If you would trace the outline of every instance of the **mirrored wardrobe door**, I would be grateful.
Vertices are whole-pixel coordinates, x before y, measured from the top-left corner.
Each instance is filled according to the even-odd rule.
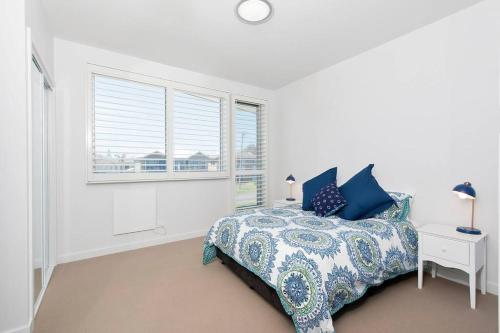
[[[43,251],[44,265],[43,284],[45,287],[48,283],[50,265],[50,234],[51,236],[49,213],[50,198],[49,191],[50,188],[49,183],[49,133],[49,123],[50,97],[52,93],[51,87],[44,81],[43,90],[44,94],[43,113],[43,192],[44,190],[43,199],[43,209],[44,209],[42,226],[43,226]]]
[[[44,254],[45,242],[45,229],[47,209],[46,210],[47,198],[46,144],[45,133],[46,133],[44,85],[44,78],[37,64],[33,60],[31,71],[31,78],[32,136],[32,225],[33,291],[33,302],[36,303],[38,299],[43,286],[46,261]]]

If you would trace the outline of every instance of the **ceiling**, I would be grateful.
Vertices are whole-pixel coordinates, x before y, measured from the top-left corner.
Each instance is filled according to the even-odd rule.
[[[242,23],[235,17],[234,10],[239,0],[42,0],[54,34],[58,37],[162,63],[271,89],[277,88],[381,44],[480,1],[478,0],[270,0],[275,10],[273,18],[267,23],[260,25],[250,25]]]

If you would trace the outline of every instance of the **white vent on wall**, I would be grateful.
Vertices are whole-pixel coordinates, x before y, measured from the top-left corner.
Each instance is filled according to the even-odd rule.
[[[116,235],[135,232],[155,229],[157,218],[157,196],[156,189],[122,189],[114,191],[113,200],[113,234]]]

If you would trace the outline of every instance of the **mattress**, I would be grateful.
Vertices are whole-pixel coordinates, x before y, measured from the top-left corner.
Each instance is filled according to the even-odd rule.
[[[207,264],[213,261],[217,254],[217,249],[254,274],[277,293],[283,309],[292,317],[297,333],[335,332],[331,316],[345,305],[361,298],[370,286],[378,285],[387,280],[416,269],[417,261],[417,234],[411,222],[374,219],[351,221],[343,220],[336,217],[323,218],[314,216],[313,212],[303,211],[297,204],[282,208],[270,208],[245,210],[220,219],[211,227],[204,244],[203,263]]]

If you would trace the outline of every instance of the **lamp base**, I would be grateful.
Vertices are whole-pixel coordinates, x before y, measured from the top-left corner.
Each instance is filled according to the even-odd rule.
[[[295,201],[296,199],[292,197],[288,197],[290,198],[286,198],[286,201]]]
[[[476,235],[480,235],[481,234],[481,230],[475,228],[469,227],[458,227],[457,226],[456,231],[463,233]]]

